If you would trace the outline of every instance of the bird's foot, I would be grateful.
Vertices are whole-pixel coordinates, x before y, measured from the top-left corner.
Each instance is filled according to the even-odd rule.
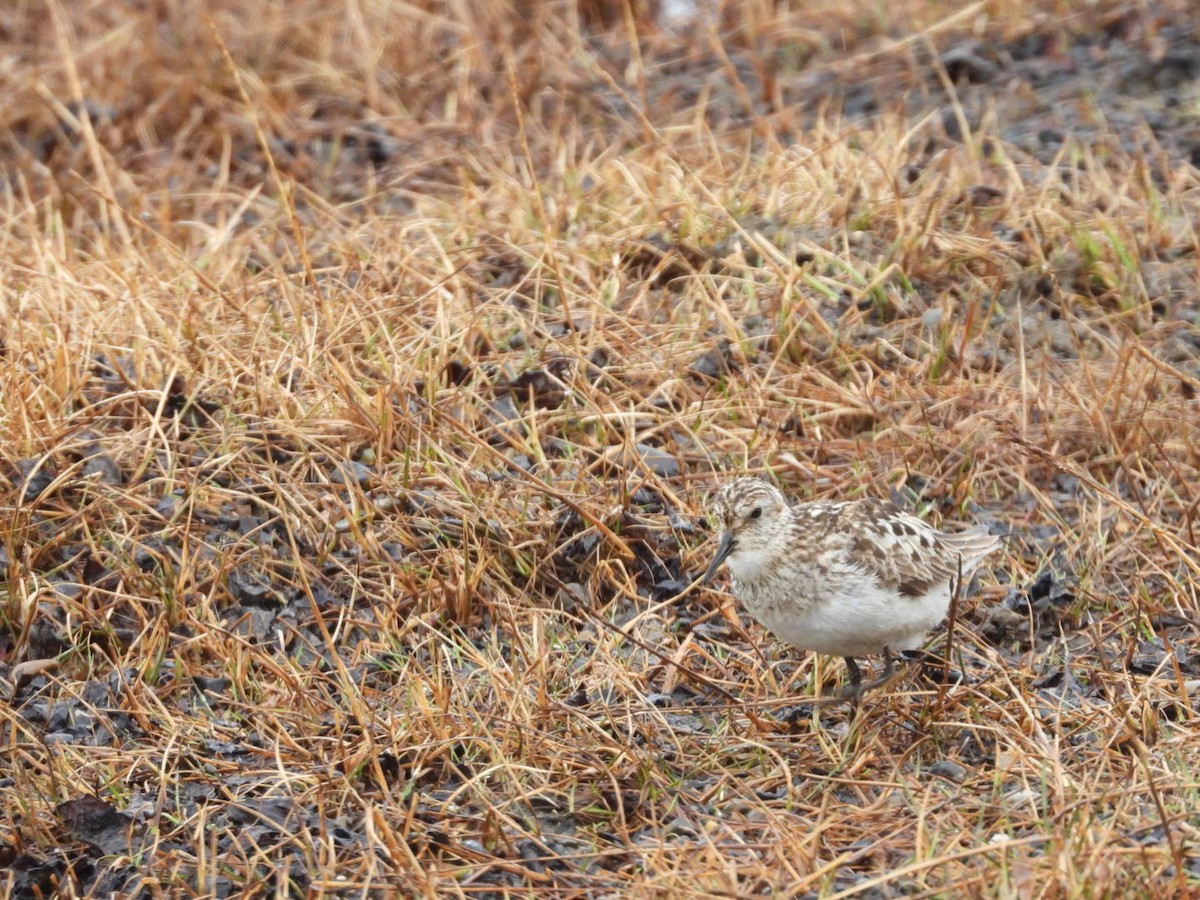
[[[885,670],[879,677],[864,683],[861,676],[861,671],[853,659],[849,658],[845,660],[850,673],[850,682],[842,688],[840,695],[843,702],[848,701],[857,706],[865,692],[884,686],[894,680],[899,673],[895,670],[891,653],[885,650]]]
[[[838,694],[842,703],[849,703],[853,706],[858,706],[859,702],[862,702],[864,692],[872,685],[859,682],[856,684],[844,684]]]
[[[861,685],[860,692],[863,692],[885,686],[895,679],[903,673],[894,671],[885,671],[882,675],[865,684]]]

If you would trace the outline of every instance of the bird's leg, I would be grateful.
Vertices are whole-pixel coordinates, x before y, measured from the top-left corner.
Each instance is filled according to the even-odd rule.
[[[849,657],[844,658],[849,672],[850,682],[842,689],[841,694],[842,699],[857,703],[865,692],[887,684],[896,676],[894,657],[889,648],[884,647],[884,654],[885,667],[883,673],[878,677],[868,682],[863,683],[861,670],[854,659]]]
[[[851,685],[859,685],[862,681],[862,676],[861,671],[858,666],[855,659],[851,657],[845,657],[844,661],[848,669]]]
[[[849,674],[849,684],[845,685],[841,692],[842,699],[857,703],[863,692],[862,673],[854,658],[846,656],[844,660]]]

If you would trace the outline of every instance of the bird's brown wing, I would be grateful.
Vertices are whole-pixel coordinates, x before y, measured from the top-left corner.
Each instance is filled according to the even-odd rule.
[[[963,574],[970,570],[982,555],[954,545],[954,535],[943,535],[921,520],[884,501],[867,500],[848,505],[843,514],[850,519],[846,524],[855,536],[850,549],[856,563],[878,578],[883,586],[895,589],[903,596],[920,597],[937,585],[945,583],[958,575],[960,553],[963,558]]]

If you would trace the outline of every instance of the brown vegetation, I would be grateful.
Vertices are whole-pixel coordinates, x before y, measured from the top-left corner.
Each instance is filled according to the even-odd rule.
[[[1,323],[0,392],[3,732],[0,774],[0,880],[10,894],[332,895],[631,896],[1144,896],[1147,883],[1178,892],[1200,880],[1196,491],[1200,442],[1197,268],[1199,30],[1185,4],[984,2],[501,3],[55,1],[0,10]],[[701,519],[705,496],[726,472],[768,472],[795,497],[891,495],[942,526],[983,522],[1009,538],[957,611],[948,656],[962,683],[932,684],[916,675],[851,710],[805,703],[840,678],[840,664],[776,645],[714,589],[686,589],[713,549]]]

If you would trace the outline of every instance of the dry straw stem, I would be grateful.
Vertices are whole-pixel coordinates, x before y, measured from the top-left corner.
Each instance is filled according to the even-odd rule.
[[[0,884],[10,896],[156,893],[457,896],[1136,897],[1197,889],[1197,633],[1197,176],[1187,111],[1200,35],[1186,4],[979,2],[697,4],[635,3],[109,3],[6,4],[0,12],[0,272],[0,553],[6,577],[0,599]],[[1005,552],[959,597],[947,659],[925,668],[959,682],[930,685],[917,671],[852,711],[829,703],[843,664],[779,647],[716,587],[688,587],[710,558],[704,498],[730,472],[764,474],[797,498],[890,496],[944,528],[981,523],[1007,535]]]

